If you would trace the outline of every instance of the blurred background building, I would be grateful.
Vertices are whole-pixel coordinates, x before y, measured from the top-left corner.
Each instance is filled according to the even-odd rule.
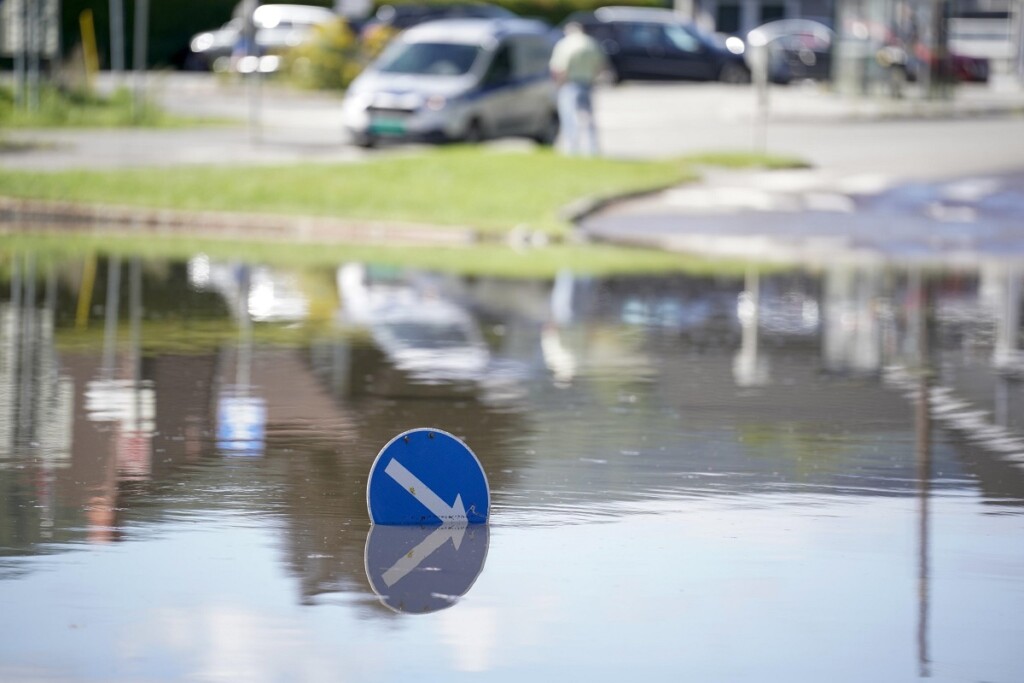
[[[671,6],[705,28],[722,35],[745,38],[751,30],[772,21],[808,18],[833,31],[828,51],[830,81],[837,91],[853,95],[936,98],[949,96],[951,82],[988,81],[991,76],[1019,85],[1024,72],[1024,0],[608,0],[570,0],[553,4],[544,0],[500,0],[496,3],[518,14],[543,18],[555,25],[572,12],[609,4]],[[45,79],[62,65],[66,72],[92,55],[100,69],[116,71],[134,68],[185,68],[190,56],[190,40],[201,32],[214,30],[238,16],[240,0],[4,0],[0,2],[0,70],[9,70],[23,79],[39,73]],[[355,22],[395,0],[302,0],[302,4],[316,5]],[[796,38],[793,47],[796,59],[820,59],[813,49],[805,49]]]
[[[810,19],[821,23],[834,31],[831,77],[837,89],[850,94],[889,94],[902,97],[911,91],[926,97],[948,96],[949,84],[960,81],[987,81],[990,75],[1021,77],[1024,72],[1024,4],[1021,0],[676,0],[676,9],[721,34],[746,36],[749,31],[770,22],[786,19]]]

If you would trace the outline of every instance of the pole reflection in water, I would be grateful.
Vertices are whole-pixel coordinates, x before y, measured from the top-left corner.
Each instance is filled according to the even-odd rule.
[[[235,368],[234,383],[223,386],[218,400],[217,427],[218,446],[226,454],[236,456],[260,456],[264,452],[267,411],[264,399],[255,395],[252,379],[253,349],[253,324],[250,311],[251,269],[247,266],[238,266],[234,272],[237,282],[236,312],[238,329],[238,342],[235,349]]]
[[[733,376],[737,386],[746,387],[761,386],[767,384],[770,378],[770,369],[765,358],[759,354],[759,335],[761,300],[760,291],[760,274],[756,268],[752,267],[747,272],[744,291],[737,297],[737,315],[741,328],[741,341],[740,350],[735,354],[733,364]]]
[[[917,343],[916,361],[918,380],[917,398],[915,408],[915,449],[917,468],[919,509],[918,526],[918,620],[917,641],[919,676],[930,677],[929,630],[930,598],[930,554],[929,545],[930,523],[929,514],[931,479],[931,452],[930,381],[931,367],[929,338],[932,332],[931,327],[933,305],[931,288],[920,272],[916,271],[911,274],[910,287],[916,307],[910,311],[912,318],[909,322]]]
[[[106,298],[106,304],[104,310],[104,336],[102,369],[103,379],[108,380],[113,379],[117,347],[117,330],[119,319],[121,264],[120,256],[113,256],[108,259],[108,274]]]

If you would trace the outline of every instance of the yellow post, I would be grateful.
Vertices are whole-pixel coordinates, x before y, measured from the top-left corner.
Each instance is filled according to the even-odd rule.
[[[99,61],[92,9],[85,9],[80,14],[80,29],[82,38],[83,54],[85,64],[86,78],[87,85],[91,88],[95,75],[99,69]]]

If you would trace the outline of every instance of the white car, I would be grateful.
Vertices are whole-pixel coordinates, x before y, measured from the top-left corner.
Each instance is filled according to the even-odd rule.
[[[523,19],[449,19],[420,24],[398,35],[380,57],[352,82],[343,105],[343,122],[355,143],[369,147],[384,139],[436,141],[462,140],[473,142],[500,136],[526,136],[551,145],[558,133],[555,85],[549,76],[548,65],[554,37],[546,23]]]
[[[265,71],[276,69],[281,53],[304,42],[310,38],[315,27],[336,19],[337,15],[329,9],[317,6],[277,4],[258,5],[252,15],[255,28],[255,45],[252,50],[254,57],[265,58],[264,62],[273,66],[261,69]],[[236,15],[219,29],[198,33],[190,40],[190,54],[186,64],[193,69],[211,69],[217,71],[231,70],[234,66],[232,56],[241,46],[244,18]]]

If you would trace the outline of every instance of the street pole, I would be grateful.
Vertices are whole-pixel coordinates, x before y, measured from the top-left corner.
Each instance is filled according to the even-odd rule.
[[[20,38],[15,48],[14,64],[15,74],[15,102],[18,107],[26,104],[27,37],[28,24],[27,20],[28,6],[27,0],[7,0],[14,3],[15,7],[14,11],[16,24],[19,26]]]
[[[111,70],[115,77],[115,82],[119,83],[125,68],[124,29],[124,15],[123,0],[109,0],[110,30]]]
[[[140,120],[145,104],[145,78],[147,65],[146,60],[148,48],[148,26],[149,0],[135,0],[134,39],[134,101],[133,113],[136,121]]]
[[[42,1],[29,2],[29,13],[28,30],[26,34],[26,47],[28,51],[28,109],[33,112],[38,111],[39,105],[40,71],[40,54],[42,50],[43,38],[42,24],[43,14]]]
[[[1017,0],[1015,9],[1016,15],[1016,58],[1015,63],[1017,79],[1024,85],[1024,0]]]
[[[255,11],[259,4],[259,0],[243,0],[242,6],[243,18],[243,25],[242,32],[245,49],[240,63],[246,63],[249,71],[241,74],[246,84],[249,106],[249,121],[250,143],[261,142],[261,93],[262,79],[259,67],[259,50],[256,40],[257,30],[254,19]]]

